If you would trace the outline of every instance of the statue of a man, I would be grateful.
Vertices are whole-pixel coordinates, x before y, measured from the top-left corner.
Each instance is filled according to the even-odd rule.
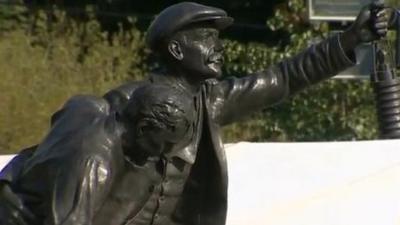
[[[167,144],[174,154],[162,150],[161,157],[142,157],[138,154],[128,154],[130,147],[123,151],[125,158],[135,166],[151,165],[144,173],[138,174],[133,173],[115,180],[115,185],[107,192],[100,192],[95,188],[89,189],[80,189],[73,195],[62,193],[65,198],[75,198],[86,195],[101,199],[99,205],[81,204],[77,201],[72,201],[67,205],[62,207],[64,217],[46,225],[60,225],[69,219],[66,213],[77,209],[84,216],[90,211],[90,218],[77,216],[73,224],[114,225],[159,225],[225,225],[227,206],[227,191],[228,181],[226,159],[219,133],[219,128],[253,112],[277,103],[304,88],[330,77],[356,63],[354,49],[358,44],[376,40],[386,35],[389,17],[381,5],[372,5],[363,9],[352,26],[344,32],[312,46],[296,56],[253,74],[239,78],[220,79],[223,62],[223,47],[218,36],[220,31],[232,24],[233,20],[221,9],[189,2],[184,2],[169,7],[162,11],[148,29],[147,43],[152,51],[160,57],[167,67],[165,71],[151,74],[148,80],[128,83],[109,92],[104,97],[111,106],[110,113],[119,117],[129,103],[131,98],[135,98],[137,89],[145,85],[159,85],[178,90],[187,108],[188,127],[185,137],[178,141],[172,141]],[[157,146],[157,142],[142,139],[144,145]],[[18,174],[8,180],[17,184],[20,179]],[[18,196],[23,194],[10,185],[12,190]],[[31,157],[37,157],[39,153],[34,152]],[[82,183],[91,176],[81,178]],[[13,216],[22,211],[15,210]],[[105,180],[111,173],[106,172]],[[59,179],[69,180],[68,176]],[[28,185],[24,191],[29,191]],[[165,94],[159,91],[160,96]]]
[[[189,110],[191,102],[178,90],[167,86],[150,84],[142,86],[136,89],[132,97],[118,114],[111,111],[108,102],[102,98],[91,96],[77,96],[70,99],[59,113],[58,117],[45,139],[35,148],[34,153],[25,160],[17,179],[12,182],[11,186],[12,190],[3,189],[2,198],[8,198],[9,201],[0,200],[0,215],[0,224],[4,225],[11,224],[67,224],[74,225],[105,224],[123,224],[126,219],[140,209],[136,206],[147,201],[147,196],[139,193],[148,192],[149,187],[154,187],[162,181],[163,175],[159,173],[163,162],[181,154],[180,149],[175,147],[189,142],[189,122],[193,113]],[[1,208],[7,205],[16,209],[22,214],[14,220],[5,221],[8,215],[3,215],[8,211]]]

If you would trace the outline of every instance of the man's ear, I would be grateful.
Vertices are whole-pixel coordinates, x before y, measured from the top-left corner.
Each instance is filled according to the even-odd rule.
[[[179,42],[175,40],[173,40],[169,42],[168,46],[168,50],[171,55],[176,59],[180,61],[181,60],[182,60],[184,56],[182,51],[181,46]]]

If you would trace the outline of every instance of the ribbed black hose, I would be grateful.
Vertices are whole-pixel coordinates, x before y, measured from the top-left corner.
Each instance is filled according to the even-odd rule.
[[[394,139],[400,138],[400,80],[395,78],[395,79],[383,81],[374,82],[374,89],[376,97],[377,111],[378,120],[380,131],[380,135],[382,139]]]
[[[372,79],[372,83],[374,90],[376,98],[377,117],[379,125],[380,133],[380,137],[383,139],[400,139],[400,81],[395,74],[395,71],[388,66],[388,65],[384,63],[384,57],[383,52],[379,50],[376,54],[377,54],[377,66],[375,74],[373,74]]]

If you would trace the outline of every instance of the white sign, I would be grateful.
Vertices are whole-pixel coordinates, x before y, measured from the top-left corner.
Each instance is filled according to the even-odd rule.
[[[377,0],[308,0],[308,6],[309,16],[310,20],[334,21],[353,21],[359,12],[362,7]],[[383,0],[378,0],[381,2]]]
[[[4,156],[0,156],[0,170],[15,156],[13,155],[2,155]]]

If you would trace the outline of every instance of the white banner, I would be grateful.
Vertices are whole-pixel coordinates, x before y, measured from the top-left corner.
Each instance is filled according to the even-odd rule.
[[[231,144],[226,147],[230,177],[228,218],[227,225],[372,225],[400,225],[400,141],[368,141],[364,142],[295,143],[247,143]],[[0,157],[0,167],[9,160],[10,156]]]
[[[4,156],[0,156],[0,170],[15,156],[13,155],[2,155]]]

